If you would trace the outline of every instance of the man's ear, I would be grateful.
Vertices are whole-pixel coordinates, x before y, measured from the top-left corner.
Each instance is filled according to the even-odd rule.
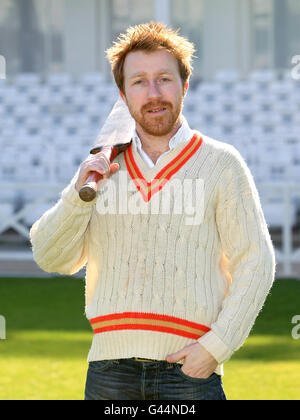
[[[121,97],[127,106],[128,106],[125,94],[119,89],[119,93]]]
[[[184,96],[185,96],[189,88],[189,81],[187,80],[184,85]]]

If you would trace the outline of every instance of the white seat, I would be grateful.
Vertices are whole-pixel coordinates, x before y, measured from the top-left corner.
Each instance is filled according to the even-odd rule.
[[[203,125],[200,130],[203,134],[214,139],[221,141],[227,142],[224,138],[222,129],[219,127],[215,125]]]
[[[20,94],[17,91],[15,87],[16,86],[7,86],[5,90],[3,91],[1,100],[3,104],[8,105],[15,105],[19,103]]]
[[[268,225],[269,226],[273,228],[278,228],[283,227],[284,221],[284,206],[282,202],[278,200],[279,201],[274,201],[270,203],[270,202],[263,204],[262,205],[263,211],[266,221]],[[291,216],[292,226],[295,224],[296,220],[296,207],[292,205],[292,214]]]
[[[20,73],[16,75],[14,79],[14,83],[17,85],[25,85],[30,86],[39,84],[41,82],[41,78],[39,74],[37,73],[29,72],[25,72],[27,73]]]
[[[48,88],[51,92],[55,94],[56,95],[51,98],[55,101],[56,98],[59,93],[63,91],[67,85],[72,85],[73,81],[73,79],[70,74],[62,73],[53,73],[48,76],[46,80],[46,84]]]
[[[264,182],[285,182],[289,181],[290,176],[289,172],[289,168],[291,164],[291,156],[289,156],[284,145],[280,142],[270,141],[265,142],[261,141],[259,146],[257,149],[255,159],[256,165],[256,169],[255,169],[259,176],[261,176]]]
[[[51,205],[52,204],[44,203],[46,204],[41,204],[37,205],[24,217],[24,221],[25,223],[28,227],[33,225],[46,211],[50,209]]]
[[[277,102],[275,106],[274,105],[274,110],[277,114],[282,124],[288,124],[289,126],[288,130],[289,129],[291,124],[294,120],[297,121],[297,119],[299,112],[297,108],[294,104],[288,102],[288,103]]]
[[[233,96],[231,95],[227,96],[227,95],[220,98],[221,112],[226,113],[232,113],[237,111],[238,109],[236,102]]]
[[[236,127],[240,126],[241,122],[241,119],[239,114],[233,113],[222,113],[217,115],[214,121],[214,123],[220,127],[221,128],[224,135],[234,134]]]
[[[14,207],[12,203],[0,203],[0,221],[4,221],[13,214]]]
[[[235,139],[236,137],[237,141],[241,141],[252,142],[251,137],[251,130],[250,130],[248,125],[244,123],[237,125],[235,131]]]
[[[293,163],[289,168],[288,170],[289,172],[289,181],[293,183],[298,184],[300,183],[300,155],[298,158],[294,158]]]
[[[7,79],[4,79],[0,78],[0,93],[5,89],[8,84],[8,83]]]
[[[201,127],[203,127],[203,121],[201,117],[198,113],[191,113],[187,114],[186,111],[184,114],[191,128],[197,130],[197,129],[201,131]]]
[[[50,88],[49,87],[44,85],[40,90],[39,88],[39,90],[36,103],[40,105],[41,106],[45,105],[49,105],[51,102],[52,97],[53,99],[53,95]]]
[[[255,81],[255,82],[260,81],[258,82],[265,81],[271,82],[277,79],[277,75],[275,71],[271,69],[264,69],[262,70],[257,70],[250,73],[249,79]]]
[[[276,97],[273,93],[269,92],[265,94],[261,93],[254,96],[252,102],[252,108],[254,112],[264,113],[265,112],[272,112],[276,103]]]
[[[251,132],[255,132],[257,134],[261,133],[262,135],[267,134],[274,133],[276,132],[276,128],[280,123],[281,125],[281,119],[279,115],[269,112],[271,113],[257,113],[253,114],[253,123],[254,125]]]
[[[216,118],[216,114],[214,111],[207,109],[199,114],[199,120],[201,117],[202,124],[205,126],[209,127],[214,125]]]
[[[215,76],[215,80],[221,87],[223,92],[228,94],[232,92],[235,88],[235,84],[240,80],[240,76],[238,72],[237,71],[232,69],[232,70],[229,69],[227,70],[218,71]]]
[[[294,127],[296,127],[299,134],[300,132],[300,112],[298,112],[294,114],[294,118],[293,119],[294,123]]]
[[[253,96],[257,94],[258,92],[256,84],[252,81],[247,80],[243,80],[235,84],[234,94],[236,98],[238,98],[240,101],[244,101],[248,102],[252,100]]]
[[[220,84],[211,82],[212,83],[203,83],[198,85],[196,90],[197,94],[201,100],[202,101],[208,103],[210,103],[216,101],[220,96],[222,92],[222,88],[221,88]]]
[[[40,86],[41,79],[39,74],[33,73],[21,73],[17,75],[16,76],[14,80],[14,87],[15,85],[17,91],[22,95],[26,95],[28,93],[33,89]]]
[[[83,75],[79,79],[79,83],[85,86],[96,86],[100,85],[105,84],[105,78],[103,74],[98,72],[90,72],[92,73],[87,73]]]
[[[282,101],[286,101],[290,98],[289,97],[293,92],[293,83],[289,80],[284,81],[280,80],[276,81],[274,81],[271,86],[272,91],[274,95],[275,95],[277,100]]]
[[[240,74],[234,69],[225,69],[223,70],[217,71],[215,75],[215,80],[221,82],[237,82],[240,78]]]
[[[70,74],[64,73],[50,73],[46,79],[46,83],[53,86],[54,85],[64,86],[73,82],[73,79]]]

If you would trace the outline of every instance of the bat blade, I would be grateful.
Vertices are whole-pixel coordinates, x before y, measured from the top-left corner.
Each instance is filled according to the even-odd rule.
[[[101,129],[99,134],[94,145],[94,148],[109,145],[114,146],[117,144],[125,144],[130,142],[134,132],[135,126],[135,122],[130,113],[127,106],[124,102],[120,96],[113,107],[102,128]]]
[[[120,96],[119,97],[103,126],[98,136],[95,144],[90,153],[95,154],[100,153],[105,146],[105,154],[109,162],[112,162],[116,156],[126,150],[126,148],[130,145],[135,126],[135,121],[131,116],[127,107]],[[102,176],[95,172],[92,172],[81,189],[80,190],[79,195],[82,200],[86,202],[92,201],[96,198],[97,190],[97,184]]]

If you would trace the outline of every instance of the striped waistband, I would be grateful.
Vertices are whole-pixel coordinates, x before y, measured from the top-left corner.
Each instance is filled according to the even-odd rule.
[[[197,323],[170,316],[147,313],[124,312],[126,313],[111,314],[97,317],[89,320],[90,322],[95,334],[97,334],[111,331],[124,330],[149,330],[167,333],[193,339],[198,339],[206,333],[210,331],[208,327]]]

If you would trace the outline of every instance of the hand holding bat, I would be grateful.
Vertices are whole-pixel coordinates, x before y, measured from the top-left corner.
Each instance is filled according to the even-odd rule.
[[[87,202],[91,201],[96,197],[97,189],[97,183],[102,179],[107,178],[119,170],[119,164],[113,162],[114,158],[128,147],[130,143],[125,144],[119,144],[112,146],[107,146],[97,147],[91,150],[91,155],[82,163],[77,181],[75,187],[79,194],[81,199]]]
[[[110,162],[107,158],[104,153],[98,153],[98,154],[89,156],[81,165],[77,181],[75,187],[79,194],[81,199],[87,202],[92,201],[96,196],[97,188],[97,184],[102,178],[107,178],[118,170],[118,164],[114,164],[110,165]]]

